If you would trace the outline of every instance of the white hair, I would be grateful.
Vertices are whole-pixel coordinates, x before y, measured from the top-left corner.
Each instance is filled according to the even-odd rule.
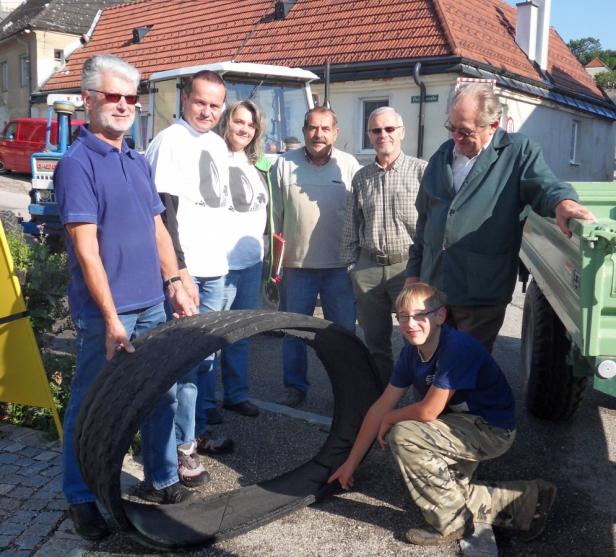
[[[139,71],[133,66],[117,56],[106,54],[93,56],[87,59],[83,65],[82,76],[82,90],[97,89],[101,88],[102,74],[108,72],[120,77],[133,84],[136,91],[139,85],[140,79]]]
[[[399,126],[404,126],[403,119],[401,115],[391,106],[385,106],[375,109],[370,115],[368,121],[369,123],[377,116],[383,113],[389,112],[393,113],[396,119]]]

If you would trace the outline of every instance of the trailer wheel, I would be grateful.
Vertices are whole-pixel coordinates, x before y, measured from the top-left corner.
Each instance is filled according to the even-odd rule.
[[[529,411],[539,418],[556,421],[571,417],[577,409],[583,397],[587,378],[574,376],[572,366],[568,364],[566,359],[570,346],[570,341],[565,334],[565,328],[533,279],[530,284],[526,293],[523,312],[522,333],[522,364],[527,381],[526,390],[526,404]]]

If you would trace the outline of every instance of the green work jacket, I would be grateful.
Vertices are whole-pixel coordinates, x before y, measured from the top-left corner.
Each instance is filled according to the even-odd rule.
[[[577,195],[570,185],[557,179],[545,162],[540,147],[523,135],[515,133],[509,134],[500,129],[495,134],[489,146],[480,154],[458,192],[454,191],[452,166],[454,142],[450,140],[443,144],[431,158],[425,171],[416,201],[418,221],[407,267],[407,276],[418,277],[446,293],[448,303],[454,305],[493,305],[509,303],[515,285],[522,232],[520,216],[527,205],[543,216],[554,216],[554,207],[564,199],[578,200]]]

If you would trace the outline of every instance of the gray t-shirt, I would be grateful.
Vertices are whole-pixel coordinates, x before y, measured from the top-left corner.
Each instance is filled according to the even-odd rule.
[[[303,148],[287,152],[276,162],[271,172],[276,230],[281,230],[286,243],[283,266],[293,268],[334,268],[345,266],[340,257],[341,243],[347,205],[351,190],[351,184],[353,176],[360,166],[356,159],[350,154],[334,149],[330,160],[324,166],[318,166],[309,162]]]

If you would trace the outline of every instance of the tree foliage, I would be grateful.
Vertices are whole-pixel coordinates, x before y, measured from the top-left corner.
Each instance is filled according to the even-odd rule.
[[[586,37],[579,39],[573,39],[568,43],[568,47],[580,62],[581,64],[585,65],[600,54],[602,51],[600,40],[593,37]]]

